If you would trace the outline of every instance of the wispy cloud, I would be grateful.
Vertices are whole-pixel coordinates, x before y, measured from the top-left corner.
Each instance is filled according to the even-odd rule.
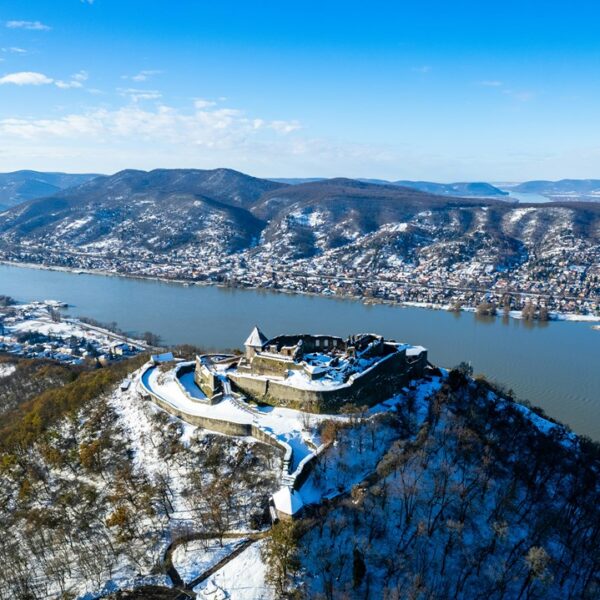
[[[27,50],[20,47],[5,47],[1,49],[3,53],[20,54],[26,54]]]
[[[79,88],[83,87],[83,83],[87,80],[88,76],[85,71],[81,71],[73,75],[69,81],[65,81],[52,78],[42,73],[26,71],[7,74],[0,78],[0,85],[5,85],[10,84],[20,86],[26,86],[31,85],[33,86],[48,85],[52,84],[61,89]]]
[[[31,30],[46,31],[51,29],[51,27],[39,21],[14,20],[6,21],[6,27],[12,29],[22,29]]]
[[[122,79],[130,79],[136,82],[142,82],[146,81],[150,78],[163,72],[159,70],[143,70],[132,76],[123,76]]]
[[[88,79],[88,75],[86,71],[81,71],[73,75],[72,75],[69,81],[55,80],[54,82],[56,86],[62,89],[83,88],[84,82]]]
[[[506,87],[505,83],[499,80],[485,80],[478,82],[478,85],[496,89],[504,95],[519,101],[522,102],[527,102],[534,99],[536,97],[536,93],[528,90],[516,90]]]
[[[277,132],[283,134],[288,134],[294,131],[301,129],[301,124],[297,121],[288,121],[276,120],[268,123],[267,124],[268,127]]]
[[[157,90],[151,90],[131,88],[118,88],[118,93],[122,96],[127,97],[133,102],[137,102],[145,100],[157,100],[162,97],[162,93]]]
[[[510,89],[503,90],[504,94],[512,98],[521,102],[527,102],[533,100],[536,96],[536,92],[526,90],[518,91]]]
[[[213,101],[207,100],[202,98],[198,98],[194,101],[194,105],[196,109],[201,110],[211,107],[215,106],[217,103]]]
[[[394,169],[409,156],[400,156],[387,146],[316,138],[300,133],[301,125],[297,120],[270,119],[257,115],[250,115],[241,109],[225,105],[221,102],[198,99],[186,109],[155,102],[148,105],[133,102],[113,109],[101,106],[89,110],[66,113],[62,116],[49,118],[19,117],[0,119],[0,136],[11,149],[10,156],[4,156],[0,147],[0,159],[18,164],[24,162],[49,168],[69,160],[80,169],[94,168],[108,171],[131,166],[148,169],[150,164],[175,167],[225,164],[242,170],[270,173],[276,163],[282,171],[300,169],[300,172],[313,173],[321,169],[359,171],[365,169],[365,165],[387,165]]]

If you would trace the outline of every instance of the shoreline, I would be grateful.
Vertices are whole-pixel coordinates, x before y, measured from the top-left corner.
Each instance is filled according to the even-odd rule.
[[[266,288],[255,286],[229,286],[214,282],[192,281],[185,279],[169,279],[163,277],[120,273],[98,269],[84,269],[32,263],[11,261],[0,259],[0,265],[36,270],[55,271],[69,273],[76,275],[82,274],[109,277],[118,277],[126,279],[156,282],[179,285],[183,287],[199,286],[235,290],[252,290],[262,292],[309,296],[328,299],[358,302],[366,306],[381,305],[432,310],[439,310],[459,314],[463,312],[470,313],[476,313],[476,307],[462,306],[459,311],[452,311],[450,304],[439,304],[415,301],[407,301],[399,302],[391,300],[357,297],[349,295],[339,295],[293,290]],[[583,315],[575,313],[567,313],[555,311],[550,311],[548,321],[541,321],[537,319],[527,320],[531,323],[571,322],[600,323],[600,315]],[[522,321],[522,311],[512,310],[506,316],[510,318]],[[489,318],[501,318],[506,315],[499,313]],[[600,330],[600,325],[591,327]]]

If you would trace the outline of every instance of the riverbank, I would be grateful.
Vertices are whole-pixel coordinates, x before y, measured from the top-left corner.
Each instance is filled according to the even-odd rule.
[[[22,268],[70,273],[78,275],[82,274],[109,277],[115,277],[134,280],[149,281],[179,285],[186,287],[195,286],[239,290],[250,290],[291,295],[299,295],[323,298],[332,298],[360,302],[366,306],[382,305],[454,312],[476,313],[477,308],[473,306],[461,306],[458,310],[449,304],[441,304],[413,301],[404,301],[400,302],[383,298],[369,298],[347,294],[331,294],[257,286],[234,286],[208,281],[199,281],[179,278],[175,279],[117,272],[97,269],[86,269],[8,261],[0,259],[0,265]],[[568,321],[573,322],[600,322],[600,314],[583,314],[567,312],[550,311],[548,321],[541,321],[537,319],[527,319],[531,322]],[[522,311],[518,310],[512,310],[507,314],[499,313],[494,317],[502,317],[507,316],[512,319],[523,320]],[[524,291],[523,295],[528,296]]]

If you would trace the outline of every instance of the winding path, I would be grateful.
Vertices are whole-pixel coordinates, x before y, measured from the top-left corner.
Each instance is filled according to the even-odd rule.
[[[176,600],[183,600],[196,597],[193,589],[238,556],[250,546],[269,534],[270,528],[256,533],[227,532],[221,535],[215,532],[199,532],[178,538],[172,541],[166,550],[163,559],[163,567],[166,574],[170,577],[174,588],[182,593]],[[220,539],[244,539],[244,541],[240,544],[229,554],[187,583],[185,583],[172,561],[173,553],[178,546],[196,540]]]

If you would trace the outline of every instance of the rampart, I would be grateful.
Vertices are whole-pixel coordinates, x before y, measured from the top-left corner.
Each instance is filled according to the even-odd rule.
[[[304,389],[289,385],[271,378],[245,375],[240,372],[227,374],[235,388],[256,402],[299,409],[317,413],[337,412],[346,403],[371,406],[388,398],[412,379],[421,377],[427,365],[427,351],[409,360],[406,355],[406,350],[402,349],[383,358],[373,366],[360,373],[352,375],[346,383],[328,389],[324,388]]]

